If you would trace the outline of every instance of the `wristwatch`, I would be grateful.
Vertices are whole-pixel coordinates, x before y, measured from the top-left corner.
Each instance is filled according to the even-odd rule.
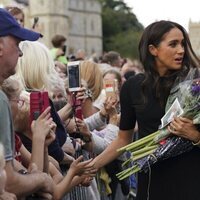
[[[29,173],[25,170],[23,169],[21,169],[17,172],[23,175],[27,174]]]

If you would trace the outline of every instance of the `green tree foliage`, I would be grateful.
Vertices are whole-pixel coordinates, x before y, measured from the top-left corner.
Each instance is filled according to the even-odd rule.
[[[111,50],[118,51],[122,56],[127,57],[134,58],[138,58],[138,43],[142,32],[144,28],[141,23],[138,22],[137,18],[133,12],[132,14],[131,8],[126,5],[123,0],[98,0],[101,2],[102,6],[102,10],[103,32],[103,43],[104,51],[109,51]]]

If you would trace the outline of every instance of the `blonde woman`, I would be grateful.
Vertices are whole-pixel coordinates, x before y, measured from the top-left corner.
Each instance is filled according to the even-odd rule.
[[[93,101],[96,100],[100,93],[103,86],[102,78],[102,74],[97,63],[88,60],[86,61],[82,61],[81,64],[81,79],[82,79],[86,82],[88,89],[90,89],[92,93],[92,99]]]
[[[47,47],[43,44],[39,42],[34,42],[24,41],[20,43],[20,47],[23,52],[23,56],[18,61],[16,70],[16,74],[19,78],[24,88],[28,91],[34,90],[39,91],[47,90],[49,92],[50,98],[53,90],[58,82],[61,89],[63,85],[63,91],[64,89],[64,85],[63,81],[59,76],[55,69],[54,62]],[[68,164],[72,162],[73,158],[66,154],[62,149],[62,147],[65,142],[67,137],[64,126],[63,127],[62,121],[66,120],[70,112],[71,106],[67,104],[62,110],[57,113],[51,100],[50,101],[51,111],[51,115],[53,119],[57,126],[56,131],[56,138],[54,142],[49,146],[49,154],[56,159],[59,163]],[[30,150],[30,140],[28,146],[25,146]]]
[[[98,111],[93,105],[93,102],[97,99],[100,94],[103,87],[103,83],[102,72],[101,72],[99,67],[98,64],[88,60],[84,61],[81,61],[81,78],[83,81],[84,86],[90,91],[85,95],[89,95],[90,98],[87,98],[84,102],[82,106],[83,112],[83,114],[85,118],[88,117],[94,113]]]
[[[21,49],[23,53],[23,57],[21,57],[18,61],[16,71],[16,75],[18,75],[23,84],[25,88],[26,89],[37,90],[41,90],[46,89],[49,91],[51,88],[51,80],[50,76],[56,76],[60,82],[60,80],[58,74],[55,69],[54,62],[49,53],[49,51],[47,47],[43,44],[39,42],[34,42],[24,41],[20,43],[20,49]]]

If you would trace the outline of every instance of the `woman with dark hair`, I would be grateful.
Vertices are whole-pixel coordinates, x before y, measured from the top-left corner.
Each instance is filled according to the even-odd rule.
[[[138,125],[139,139],[157,130],[161,119],[165,112],[165,105],[171,89],[177,78],[185,77],[191,68],[199,68],[199,60],[192,49],[187,32],[182,26],[174,22],[168,21],[159,21],[151,24],[145,29],[139,44],[140,59],[144,67],[144,74],[138,74],[126,81],[122,87],[120,97],[121,110],[120,129],[117,139],[111,143],[105,151],[93,160],[92,163],[97,170],[121,154],[115,150],[132,142],[133,134],[133,130],[137,121]],[[198,200],[200,195],[199,184],[200,174],[199,170],[200,166],[200,150],[196,145],[190,152],[184,153],[176,157],[159,162],[152,166],[148,173],[141,172],[138,176],[138,184],[137,199],[140,200],[191,200]],[[173,121],[169,125],[171,133],[188,139],[195,143],[200,143],[200,132],[190,119],[179,117],[175,117]],[[176,129],[172,130],[176,123]]]

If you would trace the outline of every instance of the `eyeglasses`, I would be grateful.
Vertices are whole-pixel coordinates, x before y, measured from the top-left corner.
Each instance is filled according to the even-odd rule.
[[[25,101],[21,99],[12,99],[9,101],[17,102],[18,108],[19,108],[23,107]]]

